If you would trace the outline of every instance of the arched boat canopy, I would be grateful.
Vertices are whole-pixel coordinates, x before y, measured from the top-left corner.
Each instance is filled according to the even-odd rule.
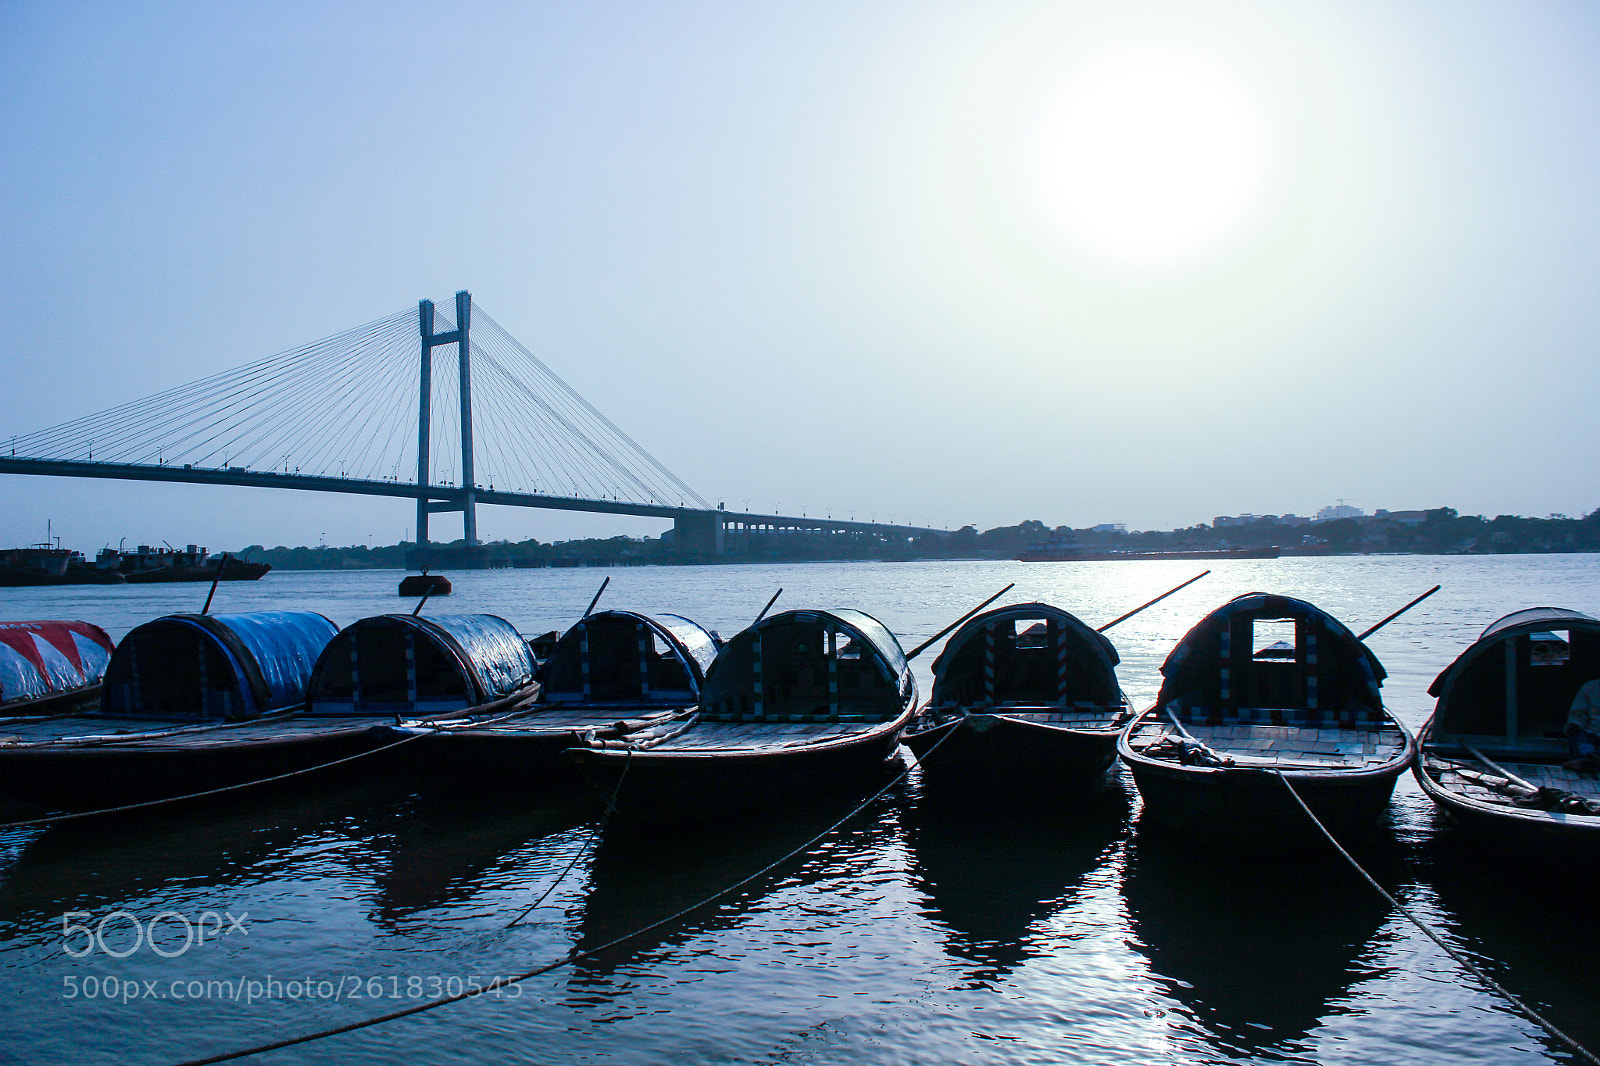
[[[107,669],[101,710],[106,714],[161,718],[242,720],[293,707],[304,701],[316,658],[338,631],[334,623],[319,613],[282,611],[218,615],[180,614],[163,617],[134,628],[117,646]]]
[[[1380,686],[1386,673],[1374,654],[1341,622],[1306,601],[1258,592],[1240,595],[1201,619],[1176,646],[1160,669],[1164,678],[1157,704],[1191,720],[1218,722],[1239,720],[1336,727],[1373,723],[1384,719]]]
[[[701,706],[702,720],[753,722],[889,722],[914,707],[917,685],[898,640],[880,621],[857,609],[788,611],[766,618],[733,637],[721,651],[707,675]]]
[[[114,642],[101,627],[82,621],[0,621],[0,705],[37,699],[100,683],[114,649]]]
[[[934,706],[1066,706],[1084,702],[1101,707],[1122,705],[1122,694],[1114,672],[1120,658],[1110,640],[1064,610],[1045,603],[1033,602],[1002,607],[971,618],[957,630],[933,664],[934,682],[931,699]]]
[[[1428,692],[1437,698],[1431,734],[1464,734],[1493,739],[1503,748],[1549,749],[1549,754],[1562,754],[1567,748],[1561,736],[1573,697],[1584,682],[1600,678],[1600,620],[1573,610],[1544,607],[1517,611],[1492,623],[1431,685]]]
[[[422,616],[396,613],[362,619],[340,631],[317,659],[305,711],[311,716],[430,716],[489,704],[530,687],[537,667],[528,644],[509,621],[491,614]]]
[[[654,616],[626,611],[603,611],[589,615],[570,628],[556,644],[543,670],[543,698],[546,702],[638,705],[661,704],[680,706],[698,703],[706,674],[718,653],[719,643],[711,633],[687,618],[671,614]]]

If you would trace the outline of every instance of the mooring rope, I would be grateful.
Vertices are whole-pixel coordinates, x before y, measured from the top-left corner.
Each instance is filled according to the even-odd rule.
[[[831,825],[794,849],[748,876],[674,913],[599,946],[583,951],[573,950],[563,958],[518,975],[495,979],[486,985],[367,1019],[245,1049],[183,1062],[176,1066],[206,1066],[313,1041],[373,1026],[493,992],[550,972],[567,965],[598,955],[663,926],[677,921],[758,879],[811,848],[857,816],[902,782],[911,772],[908,764],[888,783]],[[943,737],[929,752],[943,742]]]
[[[1574,1052],[1596,1066],[1600,1066],[1600,1058],[1551,1023],[1502,986],[1465,956],[1453,948],[1371,877],[1334,837],[1312,811],[1282,772],[1274,770],[1274,774],[1283,784],[1295,801],[1323,835],[1360,876],[1396,910],[1446,953],[1452,959],[1507,1001],[1516,1009]]]
[[[432,734],[428,732],[419,732],[390,744],[328,762],[274,776],[198,792],[103,809],[43,817],[35,819],[0,824],[0,831],[33,826],[46,825],[143,809],[177,803],[232,792],[308,774],[387,751]]]

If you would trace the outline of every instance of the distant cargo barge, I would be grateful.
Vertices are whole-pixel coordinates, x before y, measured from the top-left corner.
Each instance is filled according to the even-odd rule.
[[[1235,559],[1277,559],[1280,555],[1280,548],[1276,546],[1257,548],[1176,550],[1092,551],[1074,547],[1062,547],[1046,544],[1023,548],[1016,558],[1020,561],[1099,561],[1122,560],[1202,560]]]
[[[191,544],[184,550],[154,548],[141,544],[136,552],[126,553],[110,548],[101,549],[95,564],[98,569],[119,571],[127,583],[188,582],[223,580],[257,580],[271,569],[270,564],[249,562],[226,554],[218,558],[211,558],[208,548]]]

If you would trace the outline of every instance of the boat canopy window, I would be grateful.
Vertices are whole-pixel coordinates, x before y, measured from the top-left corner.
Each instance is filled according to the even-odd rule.
[[[1437,697],[1432,736],[1461,735],[1495,738],[1525,748],[1565,751],[1564,725],[1573,698],[1581,684],[1600,677],[1600,621],[1574,612],[1549,609],[1518,612],[1495,623],[1436,680],[1428,691]]]
[[[1536,632],[1530,635],[1530,665],[1537,667],[1558,667],[1566,665],[1569,659],[1570,643],[1565,630],[1558,631],[1551,630]]]
[[[430,716],[484,705],[525,690],[532,684],[536,667],[530,648],[509,621],[494,615],[415,616],[404,613],[365,618],[342,630],[317,661],[306,713],[321,716]]]
[[[748,721],[873,722],[893,720],[915,701],[915,683],[898,642],[881,623],[860,611],[791,611],[770,617],[735,636],[720,653],[708,674],[701,703],[702,719],[718,721]]]
[[[544,669],[544,699],[549,702],[693,704],[698,701],[705,673],[718,652],[715,640],[708,632],[688,619],[672,615],[652,616],[625,611],[607,611],[590,615],[572,627],[557,643]]]
[[[1158,702],[1193,720],[1323,723],[1331,727],[1369,723],[1383,718],[1380,684],[1386,674],[1374,655],[1341,622],[1308,603],[1287,597],[1253,593],[1240,596],[1208,615],[1183,638],[1162,666],[1163,682]]]
[[[1292,660],[1297,657],[1296,642],[1296,624],[1293,618],[1258,618],[1251,620],[1253,659]]]
[[[181,614],[163,617],[135,628],[117,645],[106,670],[103,710],[106,714],[179,719],[248,719],[303,703],[317,658],[338,630],[328,618],[314,612],[259,612],[227,615]]]
[[[1123,697],[1114,672],[1119,658],[1109,640],[1064,610],[1040,602],[1004,607],[970,619],[953,635],[933,665],[935,679],[931,702],[941,706],[1032,706],[1088,703],[1098,706],[1120,706]]]
[[[98,626],[83,621],[17,621],[0,623],[0,702],[36,699],[100,682],[109,663],[114,644],[107,633]]]

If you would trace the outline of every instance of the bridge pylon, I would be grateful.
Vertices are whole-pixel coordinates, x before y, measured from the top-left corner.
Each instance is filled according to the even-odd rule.
[[[417,488],[426,489],[431,482],[430,442],[432,355],[433,347],[455,343],[458,350],[462,492],[459,501],[435,502],[420,494],[417,501],[417,544],[420,548],[428,542],[428,516],[432,513],[460,510],[463,515],[463,538],[468,547],[478,544],[475,512],[476,494],[473,461],[470,362],[471,295],[463,289],[455,294],[457,329],[444,332],[434,332],[434,303],[426,299],[419,301],[418,317],[421,342]]]

